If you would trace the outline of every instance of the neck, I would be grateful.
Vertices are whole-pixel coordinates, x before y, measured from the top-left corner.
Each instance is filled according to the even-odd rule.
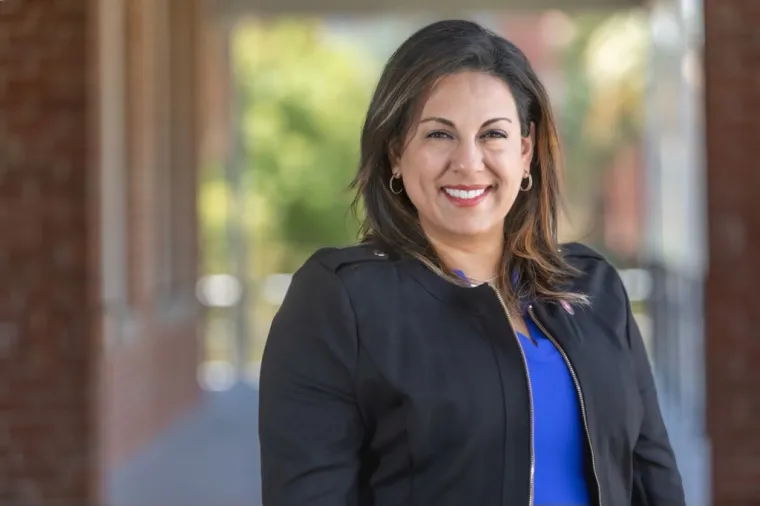
[[[500,274],[503,250],[503,237],[500,233],[498,237],[471,238],[454,240],[438,238],[428,235],[429,240],[442,260],[449,268],[462,271],[471,280],[477,282],[487,282],[492,280]]]

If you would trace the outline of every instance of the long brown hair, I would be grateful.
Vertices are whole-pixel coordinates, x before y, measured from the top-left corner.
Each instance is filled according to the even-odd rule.
[[[587,303],[586,295],[565,291],[565,283],[574,272],[558,250],[557,229],[560,204],[560,155],[555,121],[547,93],[522,51],[509,41],[473,22],[461,20],[435,22],[416,32],[399,47],[386,64],[371,101],[361,135],[361,156],[359,169],[352,186],[356,191],[354,210],[363,205],[365,215],[360,230],[363,241],[378,241],[421,261],[439,273],[455,282],[462,282],[441,260],[422,230],[416,210],[405,193],[397,195],[390,191],[389,184],[392,172],[391,154],[400,152],[432,86],[444,76],[463,71],[484,72],[502,79],[509,87],[515,99],[523,137],[531,134],[531,125],[535,128],[534,153],[530,168],[534,186],[528,191],[520,192],[504,223],[505,247],[498,286],[509,303],[542,300],[564,300],[575,303]]]

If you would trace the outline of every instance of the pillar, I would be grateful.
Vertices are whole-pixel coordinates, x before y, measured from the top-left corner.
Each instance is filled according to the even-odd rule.
[[[0,504],[94,504],[97,475],[94,374],[97,350],[92,318],[97,282],[97,250],[92,232],[92,160],[88,117],[90,41],[89,20],[92,5],[86,0],[0,0]]]
[[[760,503],[760,358],[760,216],[760,84],[760,38],[756,36],[760,15],[760,4],[755,0],[704,0],[705,34],[706,130],[709,267],[705,292],[707,388],[707,420],[712,449],[713,505],[735,506]]]

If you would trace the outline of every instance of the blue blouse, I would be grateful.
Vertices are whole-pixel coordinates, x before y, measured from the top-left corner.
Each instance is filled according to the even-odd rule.
[[[531,337],[517,333],[526,357],[533,398],[535,469],[534,488],[536,506],[587,506],[591,504],[585,471],[585,432],[581,416],[579,400],[571,374],[560,352],[529,317],[525,319]]]

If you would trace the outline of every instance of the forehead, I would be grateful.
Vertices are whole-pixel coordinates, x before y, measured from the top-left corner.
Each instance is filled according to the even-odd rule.
[[[501,79],[490,74],[479,72],[461,72],[442,77],[432,88],[422,109],[423,116],[431,115],[442,116],[453,116],[449,119],[455,120],[454,116],[489,117],[503,115],[511,118],[516,116],[516,105],[509,86]]]

